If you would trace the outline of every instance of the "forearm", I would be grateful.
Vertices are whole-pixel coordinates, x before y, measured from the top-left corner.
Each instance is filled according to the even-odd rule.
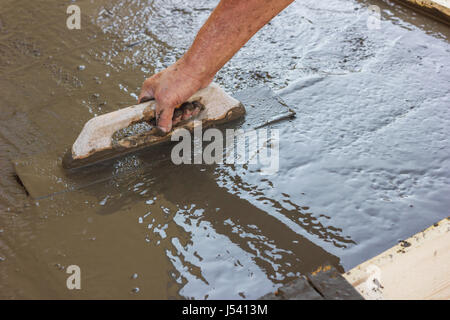
[[[221,0],[219,4],[208,19],[197,35],[190,49],[175,64],[145,80],[143,84],[139,98],[139,103],[154,97],[157,102],[156,109],[158,124],[163,132],[169,132],[172,127],[172,122],[180,117],[178,114],[174,120],[174,110],[201,88],[206,87],[212,80],[214,76],[233,55],[262,27],[294,0]],[[181,117],[185,120],[189,118],[190,114],[185,114]]]
[[[190,70],[191,74],[196,76],[199,79],[211,79],[236,52],[261,28],[294,0],[221,0],[219,4],[198,33],[191,47],[182,58],[183,61]]]

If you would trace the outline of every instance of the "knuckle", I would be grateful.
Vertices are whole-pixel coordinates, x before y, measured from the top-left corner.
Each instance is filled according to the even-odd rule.
[[[167,94],[163,94],[157,93],[156,95],[155,93],[155,98],[158,103],[163,109],[168,108],[174,108],[176,104],[176,99],[175,99],[171,96]]]

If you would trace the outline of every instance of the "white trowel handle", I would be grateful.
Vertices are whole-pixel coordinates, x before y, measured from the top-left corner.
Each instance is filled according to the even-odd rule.
[[[109,113],[101,115],[91,119],[85,124],[83,129],[72,147],[72,155],[74,159],[82,159],[87,157],[92,153],[111,148],[112,142],[112,137],[115,132],[119,130],[127,127],[134,123],[144,120],[148,121],[155,117],[155,109],[156,103],[154,99],[146,102],[128,107]]]

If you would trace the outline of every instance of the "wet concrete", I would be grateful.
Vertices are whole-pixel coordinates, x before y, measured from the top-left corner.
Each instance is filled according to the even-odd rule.
[[[333,0],[323,4],[308,0],[296,2],[256,35],[217,75],[216,81],[231,92],[261,84],[271,86],[297,113],[297,119],[276,124],[281,131],[280,173],[273,176],[261,176],[257,170],[240,166],[175,166],[169,161],[156,162],[152,168],[121,176],[82,190],[36,202],[31,200],[15,178],[11,160],[44,153],[59,157],[74,141],[84,123],[93,116],[134,104],[144,77],[170,64],[184,52],[217,1],[200,1],[187,5],[180,1],[76,1],[83,13],[82,30],[68,30],[65,25],[67,7],[72,1],[37,1],[31,6],[28,1],[3,0],[0,4],[0,262],[0,296],[6,298],[256,298],[327,262],[344,271],[449,215],[450,167],[449,153],[450,103],[449,28],[394,3]],[[78,264],[82,271],[82,291],[67,291],[65,267]],[[380,6],[382,21],[378,30],[367,29],[368,7],[371,3]],[[136,159],[127,156],[117,166],[117,170],[132,166]]]

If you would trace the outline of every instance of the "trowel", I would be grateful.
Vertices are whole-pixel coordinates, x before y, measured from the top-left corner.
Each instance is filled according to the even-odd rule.
[[[173,133],[182,128],[193,131],[195,127],[202,125],[202,129],[215,125],[235,120],[245,115],[245,109],[241,102],[227,94],[219,85],[212,83],[207,87],[200,90],[184,103],[187,107],[198,108],[198,114],[187,120],[181,121],[167,134],[162,133],[156,126],[155,119],[156,101],[152,100],[92,118],[86,123],[71,149],[64,157],[62,162],[64,169],[73,169],[89,165],[120,156],[169,141]]]
[[[295,116],[295,112],[287,106],[285,102],[269,88],[265,87],[248,88],[235,93],[231,96],[215,83],[199,91],[185,102],[202,106],[201,111],[191,119],[184,120],[175,125],[169,133],[161,135],[155,127],[155,101],[150,101],[98,116],[88,121],[84,126],[73,144],[66,153],[59,149],[49,149],[41,153],[12,160],[18,178],[32,198],[38,200],[82,189],[141,170],[149,170],[160,161],[167,159],[167,149],[164,145],[176,132],[182,128],[192,131],[200,125],[204,128],[222,125],[238,130],[253,130],[265,127],[273,128],[280,121],[289,119]]]

